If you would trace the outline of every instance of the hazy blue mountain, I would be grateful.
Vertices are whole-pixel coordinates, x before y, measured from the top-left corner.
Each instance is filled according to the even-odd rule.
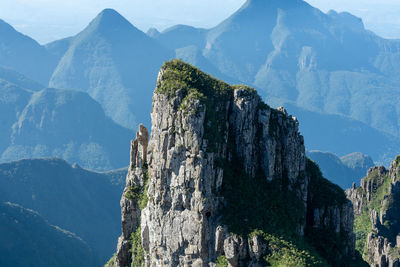
[[[46,50],[51,54],[54,55],[57,60],[57,62],[62,58],[65,53],[69,48],[73,40],[73,37],[69,37],[67,38],[66,38],[54,41],[49,43],[45,45]]]
[[[84,30],[74,37],[68,49],[55,70],[50,82],[50,87],[74,89],[87,92],[102,105],[107,115],[123,126],[133,129],[141,122],[149,124],[150,120],[149,114],[151,107],[152,92],[153,92],[158,71],[164,61],[174,56],[172,51],[166,49],[156,41],[139,30],[114,10],[106,9],[99,14]]]
[[[214,77],[225,81],[225,82],[238,84],[241,83],[237,80],[233,78],[223,74],[211,63],[203,56],[201,51],[198,47],[194,45],[190,45],[190,46],[179,48],[175,50],[175,54],[176,58],[180,59],[197,67],[203,70],[208,73],[212,73]]]
[[[289,113],[298,118],[300,130],[305,139],[305,145],[308,150],[314,150],[329,151],[339,155],[345,155],[355,151],[359,151],[372,157],[378,164],[387,165],[390,163],[390,159],[399,153],[400,149],[400,138],[392,135],[381,132],[359,121],[339,115],[333,115],[310,111],[299,107],[292,103],[285,103],[284,105],[287,109]]]
[[[341,157],[341,160],[345,166],[346,165],[348,168],[355,169],[362,169],[367,170],[371,167],[375,165],[373,161],[369,156],[359,152],[355,152]],[[359,173],[363,176],[366,173],[364,171],[363,174]]]
[[[108,170],[127,166],[129,162],[129,142],[133,135],[131,131],[118,125],[105,115],[100,105],[84,92],[47,88],[35,93],[23,89],[10,83],[0,81],[0,129],[0,161],[5,162],[18,159],[56,156],[67,160],[72,163],[77,162],[87,168],[99,170]]]
[[[206,29],[196,28],[191,26],[183,25],[177,25],[164,30],[162,33],[154,31],[155,29],[149,30],[147,34],[157,40],[162,44],[172,50],[189,46],[195,46],[201,49],[205,48],[206,42],[205,38],[208,31]]]
[[[341,158],[334,154],[329,152],[315,151],[308,151],[307,156],[318,164],[323,174],[326,178],[342,187],[344,189],[351,188],[353,182],[358,183],[362,177],[364,177],[369,168],[375,166],[373,160],[368,156],[364,154],[360,153],[353,153],[346,155]]]
[[[43,84],[47,85],[51,75],[57,63],[55,58],[51,54],[47,52],[45,48],[31,38],[18,32],[11,26],[4,21],[0,19],[0,66],[15,70],[28,77]]]
[[[149,36],[153,38],[157,38],[160,33],[156,28],[152,27],[150,28],[149,28],[147,32],[145,33]]]
[[[85,242],[74,234],[58,227],[51,225],[36,212],[31,210],[26,209],[18,205],[7,202],[8,203],[0,203],[0,234],[1,238],[0,247],[0,266],[5,267],[21,267],[30,266],[45,267],[52,266],[56,267],[61,266],[69,267],[86,266],[98,266],[100,265],[94,257],[91,250]]]
[[[0,79],[0,143],[0,153],[6,149],[11,143],[12,127],[17,120],[22,111],[31,98],[32,92],[23,89],[9,82]]]
[[[100,262],[104,263],[115,249],[117,238],[120,233],[120,209],[119,202],[125,183],[126,169],[107,173],[98,173],[85,170],[76,165],[72,166],[60,159],[30,159],[0,164],[0,202],[8,201],[36,211],[51,224],[75,233],[87,243]],[[88,266],[83,264],[79,266]]]
[[[31,79],[30,79],[23,75],[11,69],[0,67],[0,80],[3,80],[18,86],[22,88],[34,91],[38,91],[46,87],[46,86],[43,85]]]
[[[187,27],[180,25],[155,37],[166,45],[177,49],[193,45],[197,46],[208,60],[223,74],[257,87],[268,103],[277,106],[290,101],[306,109],[331,114],[339,114],[356,119],[381,131],[400,136],[400,110],[398,106],[400,99],[399,88],[400,60],[400,40],[386,40],[365,29],[362,20],[346,12],[340,13],[332,11],[326,14],[301,0],[248,0],[238,11],[215,27],[206,31]],[[177,30],[186,28],[191,30]],[[202,41],[202,36],[207,36]],[[196,35],[196,31],[202,33]]]

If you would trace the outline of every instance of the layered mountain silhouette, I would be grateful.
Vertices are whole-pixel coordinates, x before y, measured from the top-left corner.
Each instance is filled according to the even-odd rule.
[[[9,68],[19,72],[30,78],[43,84],[47,84],[54,69],[57,63],[56,58],[52,55],[41,45],[31,38],[18,32],[11,26],[2,20],[0,20],[0,66]]]
[[[163,62],[173,57],[173,53],[168,50],[139,30],[114,10],[106,9],[99,14],[84,30],[73,38],[69,47],[54,72],[50,82],[50,87],[75,89],[87,92],[102,105],[107,115],[123,126],[134,129],[141,122],[148,124],[150,120],[149,116],[151,99],[158,71]]]
[[[316,162],[320,168],[324,176],[331,181],[345,189],[351,188],[353,183],[359,183],[360,179],[365,176],[365,174],[369,169],[375,165],[372,159],[368,156],[364,154],[360,153],[352,153],[339,158],[338,156],[334,154],[329,152],[315,151],[308,151],[307,156],[312,160]]]
[[[159,34],[156,38],[166,45],[170,44],[176,49],[180,48],[177,40],[185,40],[182,46],[194,45],[203,51],[203,55],[224,74],[256,86],[268,102],[277,106],[289,100],[306,109],[327,113],[345,115],[361,121],[376,128],[395,135],[399,135],[398,84],[400,42],[396,40],[386,40],[364,29],[362,21],[348,13],[337,13],[333,11],[326,14],[300,0],[284,1],[273,0],[269,1],[257,0],[249,0],[237,12],[214,28],[200,34],[194,36],[196,29],[186,31],[171,29]],[[175,33],[174,38],[169,38],[171,32]]]
[[[0,247],[0,265],[4,267],[12,267],[35,266],[41,267],[50,266],[98,266],[99,263],[86,243],[80,238],[72,233],[50,224],[36,212],[25,208],[19,205],[6,202],[8,203],[0,203],[0,234],[1,238]]]
[[[305,143],[308,150],[312,150],[329,151],[341,156],[349,154],[355,151],[359,151],[372,157],[377,164],[385,165],[389,163],[392,155],[396,155],[400,149],[400,140],[398,137],[382,132],[359,121],[343,116],[310,111],[299,107],[292,103],[283,104],[290,114],[294,114],[299,120],[300,124],[300,130],[306,138]]]
[[[256,88],[267,102],[273,106],[287,106],[291,114],[301,119],[300,128],[308,141],[307,148],[328,151],[341,155],[357,151],[370,155],[379,163],[386,164],[395,156],[400,148],[398,89],[400,42],[395,40],[386,40],[365,29],[360,19],[348,13],[337,13],[333,11],[326,14],[300,0],[277,1],[249,0],[237,12],[212,29],[201,29],[184,25],[177,25],[162,32],[152,29],[146,35],[135,27],[114,10],[107,9],[102,12],[79,34],[41,46],[4,23],[3,27],[22,40],[27,42],[58,62],[53,72],[50,83],[51,87],[84,91],[99,102],[107,115],[123,126],[133,129],[141,122],[148,126],[150,120],[151,96],[159,68],[164,60],[174,56],[201,68],[216,77],[229,82],[250,84]],[[19,87],[37,91],[40,86],[20,85]],[[70,161],[72,159],[58,153],[53,155],[61,156]],[[316,120],[325,127],[315,127]],[[26,152],[26,156],[42,154]],[[86,167],[92,165],[76,160]],[[327,140],[324,135],[331,136],[332,140]],[[73,154],[80,154],[78,147]],[[7,155],[5,159],[15,159]],[[22,73],[21,69],[13,68]]]
[[[84,92],[48,88],[35,92],[23,89],[17,85],[0,80],[0,111],[2,115],[0,119],[0,161],[4,162],[18,159],[56,156],[67,160],[72,163],[77,162],[85,167],[100,170],[108,170],[128,166],[129,141],[133,135],[131,131],[118,125],[105,115],[100,105]]]
[[[30,79],[23,75],[18,72],[8,68],[0,67],[0,79],[3,83],[6,82],[11,83],[20,87],[26,89],[33,91],[38,91],[46,87],[46,86],[43,85],[39,83],[34,80]]]
[[[104,264],[115,248],[117,238],[120,233],[120,209],[119,202],[125,183],[126,169],[104,173],[100,173],[88,171],[76,165],[72,166],[60,159],[30,159],[0,164],[0,202],[10,202],[38,212],[49,224],[57,226],[74,233],[84,241],[96,257],[97,266]],[[47,228],[46,233],[55,231],[43,226],[43,222],[39,222],[34,218],[25,218],[23,224],[27,225],[32,224],[32,231],[40,231],[33,224],[38,224],[37,227]],[[45,235],[38,239],[51,244],[53,237]],[[82,260],[79,265],[66,264],[66,266],[94,266],[85,264]],[[29,243],[25,245],[26,249],[35,250],[35,242],[29,248]],[[6,253],[7,249],[3,247],[0,254]],[[68,255],[65,251],[56,254]],[[80,253],[84,254],[88,251],[83,249]],[[77,255],[70,255],[73,261]],[[36,238],[32,232],[31,238]],[[64,266],[56,264],[50,266]]]

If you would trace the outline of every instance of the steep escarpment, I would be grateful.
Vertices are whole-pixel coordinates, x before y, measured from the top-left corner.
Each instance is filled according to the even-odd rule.
[[[399,181],[400,175],[400,155],[391,164],[389,170],[383,167],[374,167],[369,170],[366,177],[361,180],[360,187],[354,187],[346,191],[347,196],[352,202],[354,206],[355,220],[355,231],[357,239],[357,249],[362,253],[365,260],[369,262],[372,266],[399,266],[400,264],[400,202],[400,185]]]
[[[298,121],[281,108],[276,111],[262,102],[256,91],[245,86],[230,86],[205,74],[193,67],[180,61],[172,61],[164,64],[159,74],[153,100],[151,137],[144,127],[140,127],[136,140],[132,143],[131,164],[127,178],[127,185],[121,201],[122,211],[122,232],[116,253],[107,266],[207,266],[212,263],[225,266],[301,265],[335,265],[352,261],[354,256],[353,217],[352,205],[346,199],[343,191],[323,178],[317,166],[305,156],[304,140],[298,131]]]

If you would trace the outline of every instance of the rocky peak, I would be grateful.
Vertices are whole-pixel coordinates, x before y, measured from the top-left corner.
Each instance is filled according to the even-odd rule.
[[[232,266],[259,266],[265,258],[272,262],[274,257],[280,261],[285,258],[283,247],[288,247],[296,251],[306,250],[295,240],[306,240],[313,246],[322,240],[323,232],[346,237],[334,256],[320,247],[317,254],[307,257],[300,253],[296,255],[307,263],[322,263],[325,259],[339,261],[353,256],[354,248],[352,233],[352,206],[345,198],[343,191],[324,180],[315,164],[306,160],[303,138],[298,131],[298,121],[292,117],[282,108],[275,110],[263,103],[255,90],[242,85],[232,86],[215,79],[186,63],[176,60],[165,63],[158,76],[156,89],[153,98],[151,135],[147,145],[147,130],[141,126],[132,147],[131,166],[127,179],[127,186],[121,201],[123,233],[119,240],[116,257],[111,265],[116,266],[137,265],[154,266],[208,266],[217,262]],[[147,165],[144,155],[147,149]]]
[[[132,139],[131,146],[131,155],[130,164],[131,162],[130,169],[132,170],[136,167],[144,167],[144,164],[147,163],[147,150],[149,139],[149,134],[147,128],[141,124],[140,123],[138,132],[136,134],[136,139],[133,141]]]
[[[119,13],[116,10],[112,9],[104,9],[103,11],[98,14],[94,20],[90,23],[89,27],[91,26],[96,28],[99,30],[111,29],[118,28],[134,28],[134,26]]]
[[[399,266],[400,262],[399,238],[400,232],[400,228],[398,224],[400,220],[400,184],[397,177],[400,173],[400,166],[399,168],[400,157],[397,157],[391,164],[389,170],[382,166],[370,168],[366,177],[361,180],[360,187],[354,187],[346,191],[347,196],[353,203],[355,215],[355,232],[357,237],[357,248],[363,255],[364,259],[374,266]]]

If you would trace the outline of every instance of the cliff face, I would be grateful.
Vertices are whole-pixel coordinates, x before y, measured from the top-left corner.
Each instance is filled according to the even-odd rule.
[[[123,234],[120,238],[116,256],[110,261],[109,266],[211,266],[213,262],[220,266],[259,266],[264,262],[278,262],[282,263],[299,262],[318,264],[335,263],[354,256],[354,240],[352,232],[353,218],[352,206],[345,198],[343,191],[324,179],[314,163],[306,159],[303,138],[298,131],[298,122],[282,108],[275,110],[264,104],[254,90],[245,86],[232,86],[214,79],[195,68],[180,61],[172,61],[164,64],[159,74],[153,100],[151,137],[147,145],[147,130],[141,126],[132,147],[131,167],[127,179],[127,186],[121,201]],[[330,252],[319,244],[327,232],[341,242],[339,249]],[[310,253],[300,253],[311,247]],[[328,240],[329,245],[336,241]]]
[[[388,171],[383,167],[374,167],[369,170],[366,177],[361,180],[360,187],[354,187],[346,191],[347,196],[352,202],[354,206],[355,220],[355,231],[357,238],[357,248],[363,255],[364,259],[368,261],[373,266],[400,266],[400,188],[399,177],[400,179],[400,155],[391,164]]]

